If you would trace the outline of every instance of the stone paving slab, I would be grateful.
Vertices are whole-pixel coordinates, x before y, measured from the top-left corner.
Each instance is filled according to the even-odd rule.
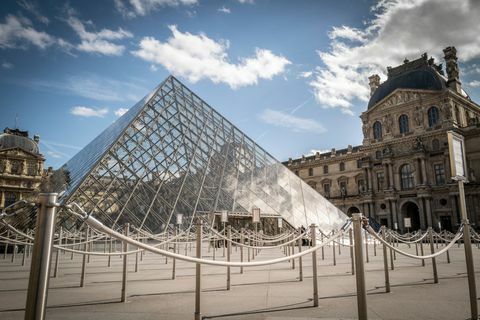
[[[348,248],[343,248],[340,256],[336,250],[337,265],[333,266],[332,247],[325,247],[325,261],[317,254],[319,295],[319,308],[313,307],[312,268],[311,255],[303,258],[303,281],[299,281],[298,260],[294,270],[290,262],[261,267],[244,268],[244,274],[240,274],[239,268],[232,267],[232,284],[230,292],[226,290],[226,267],[203,266],[202,316],[206,319],[263,319],[267,320],[352,319],[357,318],[355,277],[350,274],[351,266]],[[193,319],[194,308],[195,272],[194,264],[176,260],[176,279],[172,280],[172,259],[165,265],[165,258],[151,254],[145,255],[139,266],[139,272],[134,272],[135,256],[129,257],[128,292],[128,303],[120,303],[122,260],[117,256],[112,257],[112,266],[108,269],[106,257],[92,256],[87,268],[86,286],[80,289],[81,256],[77,255],[71,261],[71,254],[60,254],[59,276],[50,280],[47,314],[47,319]],[[369,319],[467,319],[469,315],[469,299],[463,247],[454,246],[450,251],[451,263],[447,264],[445,255],[436,259],[440,282],[433,285],[431,260],[426,261],[426,266],[422,268],[420,260],[414,260],[398,255],[394,261],[395,270],[390,270],[391,293],[384,293],[384,276],[382,251],[377,245],[377,256],[373,256],[373,246],[369,247],[370,262],[365,264],[368,308]],[[22,257],[20,253],[12,264],[10,255],[5,259],[0,255],[0,320],[23,319],[30,260],[27,260],[26,266],[21,266]],[[263,260],[281,257],[284,253],[276,249],[261,251],[255,260]],[[475,264],[480,267],[480,250],[474,247]],[[240,250],[233,249],[232,260],[239,261]],[[399,246],[402,250],[415,253],[415,247]],[[221,247],[216,253],[217,260],[224,260]],[[205,255],[212,256],[212,252],[204,248]]]

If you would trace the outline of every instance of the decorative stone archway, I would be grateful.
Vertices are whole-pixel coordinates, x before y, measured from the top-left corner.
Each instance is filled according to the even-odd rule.
[[[411,222],[411,226],[410,231],[414,231],[420,229],[421,227],[420,210],[417,204],[411,201],[406,201],[408,202],[403,203],[401,208],[402,224],[403,225],[405,230],[406,230],[406,228],[404,224],[404,218],[410,218]]]
[[[348,216],[351,217],[353,213],[360,213],[360,211],[356,206],[352,206],[348,208],[347,213]]]

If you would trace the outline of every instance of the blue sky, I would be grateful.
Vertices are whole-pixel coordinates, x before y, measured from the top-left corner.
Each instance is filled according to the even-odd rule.
[[[59,167],[166,77],[173,74],[268,151],[282,161],[321,150],[361,144],[362,136],[359,116],[368,103],[368,76],[377,72],[385,81],[385,67],[399,65],[405,58],[414,59],[426,52],[442,63],[442,49],[450,45],[457,46],[463,86],[475,102],[480,100],[480,27],[477,20],[480,15],[480,1],[456,1],[428,0],[342,1],[178,0],[32,1],[3,0],[0,11],[0,128],[15,126],[41,136],[41,150],[46,157],[46,166]]]

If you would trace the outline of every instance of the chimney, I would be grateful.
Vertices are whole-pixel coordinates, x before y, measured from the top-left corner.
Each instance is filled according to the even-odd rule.
[[[461,83],[459,80],[459,69],[457,61],[458,59],[456,54],[457,52],[455,47],[451,46],[446,48],[443,50],[444,54],[444,58],[446,63],[446,71],[448,79],[447,84],[449,88],[458,93],[461,93]]]
[[[370,92],[370,96],[372,96],[377,88],[379,87],[380,83],[380,78],[378,74],[374,74],[368,78],[369,80]]]

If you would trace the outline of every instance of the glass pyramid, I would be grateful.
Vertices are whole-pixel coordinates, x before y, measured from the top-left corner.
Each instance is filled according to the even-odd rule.
[[[336,229],[342,225],[347,218],[344,214],[258,145],[175,78],[170,76],[66,163],[62,168],[68,175],[69,185],[62,198],[63,203],[75,202],[108,226],[116,228],[127,222],[137,227],[154,233],[161,232],[170,225],[176,223],[177,214],[183,214],[183,223],[187,228],[197,216],[206,217],[210,213],[224,210],[237,213],[251,213],[252,208],[260,208],[261,212],[280,216],[294,227],[307,226],[313,222],[324,230]]]

